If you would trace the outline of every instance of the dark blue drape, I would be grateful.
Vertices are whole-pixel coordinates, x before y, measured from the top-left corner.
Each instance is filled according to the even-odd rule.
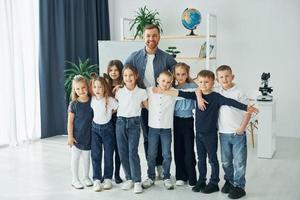
[[[89,58],[92,65],[98,63],[98,55],[97,40],[110,40],[109,21],[108,0],[40,0],[40,60],[39,65],[41,108],[41,122],[42,138],[66,133],[67,113],[67,106],[64,89],[64,78],[65,60],[78,63],[78,58],[84,59]]]

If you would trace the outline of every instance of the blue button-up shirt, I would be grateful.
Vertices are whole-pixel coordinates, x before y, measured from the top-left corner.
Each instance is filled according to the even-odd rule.
[[[155,57],[153,61],[154,72],[154,76],[155,80],[156,80],[161,72],[167,70],[171,71],[173,66],[177,63],[175,59],[169,54],[157,48],[156,52],[155,53]],[[137,68],[140,78],[140,80],[144,80],[145,71],[147,62],[147,53],[145,49],[145,48],[142,49],[135,52],[134,52],[126,59],[125,64],[129,64]]]

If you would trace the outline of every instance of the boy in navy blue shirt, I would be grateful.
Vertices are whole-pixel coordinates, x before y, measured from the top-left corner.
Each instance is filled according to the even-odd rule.
[[[196,192],[210,193],[214,192],[219,191],[218,183],[220,179],[219,178],[219,164],[217,156],[218,139],[217,132],[217,124],[218,120],[219,108],[223,105],[233,106],[234,107],[251,113],[254,112],[258,112],[258,110],[252,106],[248,106],[232,99],[224,97],[218,93],[212,91],[214,84],[215,77],[213,72],[206,70],[202,70],[197,74],[197,79],[199,86],[199,90],[201,90],[203,99],[207,102],[210,102],[206,105],[206,109],[202,112],[198,107],[196,110],[196,117],[195,121],[196,131],[196,145],[197,149],[198,161],[199,178],[196,185],[191,189]],[[164,91],[165,95],[166,94],[197,100],[196,92],[186,92],[174,90]],[[206,177],[207,171],[206,160],[207,156],[209,158],[209,162],[211,166],[211,176],[209,181],[206,186]]]

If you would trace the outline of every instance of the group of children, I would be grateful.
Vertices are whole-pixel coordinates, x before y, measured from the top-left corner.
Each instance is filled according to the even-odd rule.
[[[139,193],[155,184],[155,168],[158,145],[160,141],[162,149],[164,186],[169,190],[175,188],[170,178],[172,130],[174,134],[174,152],[176,171],[176,185],[180,186],[188,182],[194,192],[210,193],[219,191],[218,183],[219,179],[219,165],[217,156],[218,136],[217,132],[220,132],[221,156],[222,164],[225,174],[225,184],[221,191],[228,194],[229,198],[239,198],[245,195],[245,174],[247,154],[245,128],[250,118],[250,114],[258,110],[252,106],[247,106],[247,100],[233,82],[234,76],[229,66],[223,65],[217,69],[217,81],[221,84],[221,89],[214,93],[214,73],[208,70],[202,70],[197,76],[198,87],[189,76],[189,66],[184,63],[177,63],[173,68],[173,72],[162,71],[156,81],[158,86],[144,89],[138,86],[139,80],[139,75],[137,70],[134,66],[128,65],[123,66],[120,61],[110,61],[106,77],[94,77],[90,83],[91,99],[89,95],[89,83],[80,75],[74,77],[72,87],[72,100],[69,107],[68,122],[68,143],[72,148],[71,168],[72,172],[72,186],[78,189],[84,188],[78,177],[79,156],[82,155],[85,173],[83,183],[87,186],[92,186],[95,191],[112,188],[113,162],[113,154],[120,159],[126,178],[122,186],[123,191],[133,188],[135,193]],[[148,108],[149,112],[148,154],[147,159],[148,168],[147,172],[148,178],[142,183],[140,161],[138,151],[139,144],[142,107]],[[115,179],[116,183],[122,182],[119,175],[120,162],[115,159]],[[206,182],[206,160],[207,156],[211,167],[211,179]],[[194,145],[196,139],[199,179],[197,180],[195,167],[196,163]],[[93,183],[89,177],[89,160],[90,154],[92,159],[93,173]],[[102,149],[104,149],[104,172],[102,176]],[[193,112],[195,108],[195,119],[196,135],[194,131],[194,123]]]

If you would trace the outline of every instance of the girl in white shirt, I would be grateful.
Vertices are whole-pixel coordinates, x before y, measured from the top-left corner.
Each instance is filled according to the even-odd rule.
[[[93,94],[91,102],[91,106],[94,112],[94,116],[92,126],[91,151],[93,169],[94,191],[100,191],[103,189],[112,189],[112,183],[111,181],[113,173],[113,160],[114,144],[113,125],[111,120],[112,114],[117,108],[118,104],[116,100],[112,97],[111,98],[110,89],[106,80],[102,77],[95,77],[92,81],[92,92]],[[102,147],[104,150],[104,172],[102,176]],[[104,180],[102,187],[101,181]]]
[[[130,190],[134,185],[134,193],[142,193],[141,178],[141,174],[140,161],[138,153],[139,140],[140,136],[140,120],[142,104],[147,108],[147,94],[145,89],[142,89],[137,86],[137,82],[139,78],[138,72],[136,68],[130,65],[125,65],[122,72],[123,76],[124,87],[119,89],[116,93],[115,97],[118,101],[119,105],[117,115],[116,129],[117,143],[119,151],[119,154],[124,172],[127,180],[123,183],[122,188],[124,190]]]

